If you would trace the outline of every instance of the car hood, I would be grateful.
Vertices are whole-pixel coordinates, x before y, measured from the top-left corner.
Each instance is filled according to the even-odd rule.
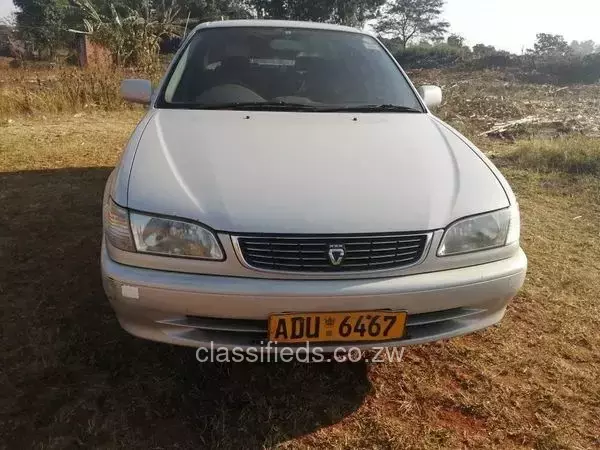
[[[431,115],[405,113],[371,114],[218,111],[161,109],[153,112],[140,139],[130,173],[126,206],[136,210],[191,219],[220,231],[262,233],[365,233],[433,230],[445,227],[458,218],[509,206],[508,197],[499,181],[477,152],[469,147],[461,138]]]

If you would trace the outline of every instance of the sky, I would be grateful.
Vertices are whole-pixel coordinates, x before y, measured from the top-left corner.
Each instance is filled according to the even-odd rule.
[[[592,39],[600,44],[600,0],[447,0],[443,18],[451,23],[451,31],[459,34],[466,38],[466,43],[471,46],[478,43],[494,46],[501,49],[519,53],[525,48],[532,47],[536,33],[542,32],[563,35],[567,41]],[[7,16],[14,8],[11,0],[0,0],[0,18]]]
[[[467,44],[471,46],[480,43],[517,53],[521,52],[523,48],[532,48],[537,33],[562,34],[568,42],[575,40],[581,41],[590,39],[600,44],[600,0],[447,0],[444,17],[451,25],[451,31],[466,37]]]
[[[0,19],[1,19],[5,17],[11,13],[14,9],[13,5],[12,0],[0,0]]]

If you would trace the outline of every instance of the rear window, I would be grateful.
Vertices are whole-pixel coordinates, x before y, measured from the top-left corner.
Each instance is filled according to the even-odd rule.
[[[312,29],[261,27],[232,27],[228,28],[210,28],[196,32],[171,70],[157,103],[158,108],[194,108],[232,103],[286,102],[336,106],[377,105],[383,104],[404,106],[422,111],[422,107],[401,71],[376,39],[366,35],[348,32]]]

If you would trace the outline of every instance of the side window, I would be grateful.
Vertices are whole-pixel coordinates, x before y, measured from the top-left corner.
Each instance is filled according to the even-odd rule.
[[[190,52],[191,45],[186,48],[183,54],[180,61],[177,65],[175,69],[172,74],[171,79],[166,88],[164,96],[167,102],[172,102],[177,88],[179,86],[185,69],[188,64],[188,60]]]

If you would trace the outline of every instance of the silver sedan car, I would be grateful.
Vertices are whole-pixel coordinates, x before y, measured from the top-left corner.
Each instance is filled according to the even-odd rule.
[[[200,348],[215,344],[226,348],[264,346],[267,342],[290,346],[314,343],[328,350],[346,343],[361,348],[418,344],[470,333],[498,323],[524,281],[528,261],[519,244],[520,228],[518,204],[506,180],[483,154],[462,135],[429,112],[442,101],[441,89],[432,85],[416,89],[382,43],[368,33],[342,26],[282,21],[225,21],[200,25],[187,36],[159,86],[153,90],[148,80],[125,80],[121,86],[125,99],[149,105],[146,115],[135,130],[106,186],[103,205],[102,277],[105,291],[124,330],[141,338]]]

